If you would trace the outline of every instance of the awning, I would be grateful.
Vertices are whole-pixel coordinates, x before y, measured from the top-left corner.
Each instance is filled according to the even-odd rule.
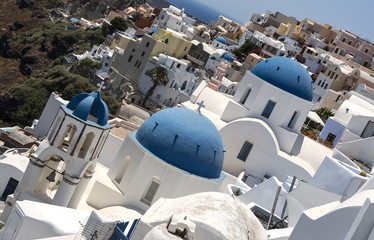
[[[310,111],[308,114],[308,118],[317,123],[321,125],[322,126],[324,126],[324,122],[322,120],[316,112]]]

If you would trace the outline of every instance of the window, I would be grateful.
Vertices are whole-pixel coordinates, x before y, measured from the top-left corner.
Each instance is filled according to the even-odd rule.
[[[277,103],[271,100],[269,100],[264,109],[261,115],[266,118],[269,118],[276,104]]]
[[[141,200],[141,201],[149,206],[150,206],[157,191],[159,187],[160,183],[161,182],[157,179],[153,178],[147,190],[144,194]]]
[[[135,49],[132,49],[132,52],[135,52]]]
[[[139,68],[141,64],[141,62],[140,60],[137,66],[137,68]]]
[[[328,85],[327,83],[324,88],[325,90],[328,86]]]
[[[332,80],[335,75],[335,72],[332,72],[330,79],[331,78]]]
[[[245,162],[250,152],[253,147],[253,143],[251,143],[251,142],[247,140],[243,145],[237,157],[239,159]]]
[[[321,88],[323,88],[325,84],[325,82],[323,82],[321,86]]]
[[[337,136],[331,133],[329,133],[326,139],[327,142],[334,142],[334,141],[336,137]]]
[[[346,38],[344,38],[343,37],[342,42],[346,42]]]
[[[174,81],[173,79],[170,85],[170,89],[173,85],[174,83]]]
[[[352,43],[352,41],[350,39],[348,42],[348,45],[351,45]]]
[[[186,46],[184,49],[184,51],[186,51],[188,47]]]
[[[77,130],[76,126],[73,124],[71,124],[66,127],[66,128],[64,136],[61,142],[60,143],[60,148],[66,152],[68,149],[73,138],[75,133]]]
[[[181,64],[179,62],[176,67],[179,68],[180,68]]]
[[[149,47],[150,43],[148,41],[146,44],[146,47]]]
[[[145,54],[144,50],[141,55],[142,56],[146,55]]]
[[[320,79],[317,85],[318,86],[320,86],[321,82],[321,81]]]
[[[330,70],[327,75],[330,76],[331,72]]]
[[[372,137],[374,136],[374,122],[370,121],[369,120],[365,128],[361,134],[360,136],[363,138]]]
[[[133,56],[131,54],[128,59],[128,62],[131,62]]]
[[[184,81],[181,87],[181,90],[184,90],[186,88],[187,82],[188,81]]]
[[[369,66],[369,62],[367,61],[365,61],[363,65],[364,67],[368,67]]]
[[[79,158],[85,158],[90,147],[94,138],[94,133],[90,132],[92,133],[88,133],[84,141],[84,142],[81,147],[80,151],[78,155]]]
[[[358,42],[356,45],[356,49],[358,49],[360,45]]]
[[[294,112],[287,126],[290,128],[293,128],[295,124],[297,121],[297,113],[299,112],[295,111]]]
[[[239,102],[242,104],[244,104],[246,101],[252,89],[250,87],[246,92],[244,96],[243,94],[243,97],[241,101]]]
[[[334,79],[336,80],[339,75],[337,74],[336,74]]]
[[[136,67],[139,61],[137,60],[134,65]]]
[[[367,47],[364,52],[367,53],[369,52],[369,49]]]

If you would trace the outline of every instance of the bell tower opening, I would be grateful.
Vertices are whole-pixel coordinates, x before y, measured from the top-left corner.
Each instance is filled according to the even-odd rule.
[[[68,149],[75,134],[77,130],[77,127],[73,124],[69,124],[66,129],[64,136],[60,144],[60,148],[64,151],[67,152]]]
[[[91,132],[87,134],[83,144],[82,145],[82,146],[79,152],[78,157],[81,158],[85,158],[87,154],[89,149],[90,149],[92,143],[95,136],[93,132]]]

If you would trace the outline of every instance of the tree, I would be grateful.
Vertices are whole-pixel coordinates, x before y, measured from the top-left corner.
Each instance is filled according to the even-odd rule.
[[[319,109],[318,109],[315,111],[320,118],[325,122],[326,122],[328,118],[334,116],[334,112],[333,114],[328,108],[324,107]]]
[[[235,48],[233,51],[234,54],[239,57],[245,57],[255,49],[256,49],[256,44],[251,41],[248,39],[246,39],[242,46],[238,48]]]
[[[125,19],[124,19],[120,17],[115,17],[114,19],[110,21],[109,32],[109,34],[111,34],[115,32],[115,30],[121,31],[125,31],[128,27]]]
[[[147,71],[147,73],[151,75],[152,80],[153,84],[152,86],[147,92],[145,96],[145,98],[142,104],[142,106],[143,108],[145,104],[149,97],[153,95],[154,91],[155,90],[157,86],[165,86],[168,82],[169,81],[168,76],[168,71],[163,67],[159,66]]]

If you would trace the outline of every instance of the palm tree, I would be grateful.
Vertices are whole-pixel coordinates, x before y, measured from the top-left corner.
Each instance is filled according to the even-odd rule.
[[[159,66],[147,71],[148,74],[151,75],[152,80],[153,84],[151,88],[149,89],[145,95],[145,98],[142,104],[142,106],[143,108],[145,104],[149,97],[153,95],[154,91],[155,90],[157,86],[165,86],[168,82],[169,81],[168,76],[168,72],[164,67],[160,66]]]

